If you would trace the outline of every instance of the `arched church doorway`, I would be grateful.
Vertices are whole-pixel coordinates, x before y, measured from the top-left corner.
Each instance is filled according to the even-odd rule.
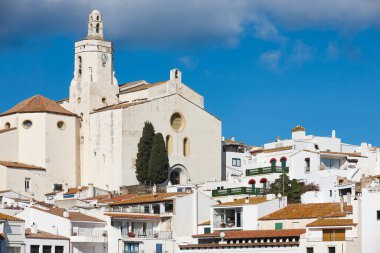
[[[176,185],[180,184],[180,173],[177,171],[175,170],[171,172],[170,177],[170,181],[172,185]]]
[[[180,164],[175,164],[177,165],[172,166],[168,174],[168,183],[170,182],[171,185],[187,184],[190,180],[189,174],[187,170],[184,166]]]

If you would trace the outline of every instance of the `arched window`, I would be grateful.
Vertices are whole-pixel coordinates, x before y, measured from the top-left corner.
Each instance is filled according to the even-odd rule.
[[[172,137],[169,135],[167,135],[166,138],[166,147],[167,153],[169,156],[172,152],[173,145],[172,144]]]
[[[261,185],[262,183],[262,188],[266,189],[267,188],[267,184],[268,180],[265,178],[261,178],[260,181]]]
[[[183,155],[186,157],[190,155],[190,142],[188,138],[184,138],[183,143]]]
[[[276,167],[276,162],[278,161],[274,158],[273,157],[270,161],[271,167]]]
[[[249,186],[250,184],[253,189],[255,188],[256,181],[254,179],[250,179],[248,182]]]
[[[99,16],[98,15],[96,19],[99,20]]]
[[[96,33],[99,33],[99,24],[97,24],[96,27]]]
[[[9,122],[6,122],[4,126],[5,129],[9,129],[11,126]]]
[[[286,157],[282,157],[280,160],[281,164],[281,167],[284,168],[286,167],[287,158]]]
[[[176,185],[180,184],[180,173],[177,171],[175,170],[171,172],[170,177],[170,182],[173,184],[171,185]]]
[[[82,72],[82,57],[80,56],[78,56],[78,71],[80,75]]]

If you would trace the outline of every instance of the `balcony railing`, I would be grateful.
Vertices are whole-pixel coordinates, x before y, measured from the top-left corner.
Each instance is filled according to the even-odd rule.
[[[250,195],[266,195],[269,189],[265,188],[261,188],[243,187],[236,187],[238,188],[234,188],[222,189],[212,190],[212,195],[213,197],[217,197],[233,195],[249,194]]]
[[[121,233],[123,237],[134,238],[151,238],[168,239],[172,239],[172,232],[170,231],[158,231],[148,230],[144,232],[145,231],[140,231],[128,232],[128,230],[123,228],[121,229]]]
[[[247,169],[246,172],[246,176],[250,176],[257,175],[273,173],[289,173],[289,167],[273,166],[269,166],[271,167],[264,167],[251,169]]]

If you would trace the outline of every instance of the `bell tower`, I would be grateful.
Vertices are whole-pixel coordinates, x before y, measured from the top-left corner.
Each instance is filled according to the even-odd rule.
[[[89,15],[87,30],[88,30],[87,36],[82,40],[75,42],[74,76],[70,86],[70,110],[83,117],[97,109],[118,103],[118,99],[117,95],[119,90],[117,81],[114,75],[114,69],[113,60],[114,52],[112,43],[108,41],[104,40],[102,14],[97,10],[93,10]]]

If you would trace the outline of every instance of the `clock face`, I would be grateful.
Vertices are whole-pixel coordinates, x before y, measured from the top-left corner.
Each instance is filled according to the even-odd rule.
[[[104,52],[101,56],[102,61],[105,62],[108,60],[108,55],[105,53]]]

